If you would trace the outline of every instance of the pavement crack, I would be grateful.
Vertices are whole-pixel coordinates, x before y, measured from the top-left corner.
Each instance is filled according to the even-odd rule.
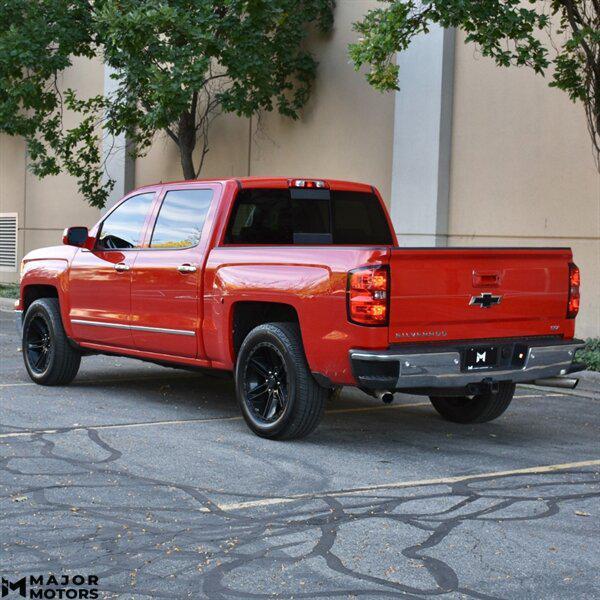
[[[88,429],[78,457],[41,433],[23,441],[14,440],[20,451],[15,457],[5,457],[0,468],[13,479],[12,490],[4,502],[17,495],[28,497],[1,514],[0,523],[32,521],[55,524],[48,530],[20,528],[18,536],[2,547],[7,556],[26,556],[29,570],[86,570],[93,563],[106,592],[164,597],[164,580],[193,582],[205,597],[227,599],[238,598],[399,597],[418,599],[452,593],[483,600],[499,598],[467,580],[453,552],[447,552],[466,528],[540,521],[554,517],[572,503],[600,499],[600,460],[452,477],[303,495],[285,503],[238,502],[228,505],[218,502],[219,492],[197,485],[136,474],[122,465],[123,451],[103,439],[97,431]],[[32,477],[48,485],[18,486]],[[314,580],[308,589],[297,584],[303,576]],[[408,583],[402,575],[407,569],[419,575]],[[348,536],[355,531],[363,532],[364,540]],[[168,597],[185,597],[182,589]],[[289,577],[297,588],[289,593]],[[135,572],[135,586],[131,587],[131,572]]]

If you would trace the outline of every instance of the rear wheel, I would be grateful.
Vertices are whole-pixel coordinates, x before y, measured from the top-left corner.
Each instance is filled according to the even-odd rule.
[[[70,345],[62,324],[58,300],[54,298],[43,298],[35,301],[29,306],[23,322],[22,345],[22,353],[26,368],[31,379],[41,385],[65,385],[71,382],[77,374],[80,364],[81,354]]]
[[[497,393],[486,393],[473,396],[453,397],[430,397],[431,403],[440,415],[447,420],[458,423],[481,423],[491,421],[503,414],[511,402],[515,391],[515,384],[510,382],[501,382]]]
[[[248,334],[241,346],[236,365],[236,391],[239,404],[246,422],[253,432],[262,437],[274,439],[288,439],[305,437],[316,428],[322,415],[328,390],[320,386],[311,374],[304,354],[298,326],[291,323],[270,323],[258,326]]]

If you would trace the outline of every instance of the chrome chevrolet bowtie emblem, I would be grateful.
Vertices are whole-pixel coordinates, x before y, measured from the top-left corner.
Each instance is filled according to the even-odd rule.
[[[479,296],[472,296],[470,300],[470,305],[476,305],[482,308],[489,308],[500,303],[503,296],[495,296],[490,293],[483,293]]]

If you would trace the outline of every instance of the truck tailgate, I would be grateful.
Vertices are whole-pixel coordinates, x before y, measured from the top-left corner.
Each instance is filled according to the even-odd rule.
[[[572,335],[572,322],[566,319],[569,273],[568,265],[572,257],[570,249],[544,249],[528,248],[510,249],[496,248],[482,249],[476,248],[408,249],[394,248],[390,256],[391,288],[389,342],[393,343],[553,335]]]

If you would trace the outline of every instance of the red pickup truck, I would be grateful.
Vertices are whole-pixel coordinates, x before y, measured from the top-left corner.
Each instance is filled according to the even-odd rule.
[[[250,428],[261,437],[297,438],[312,432],[321,417],[326,399],[342,385],[355,386],[388,402],[396,391],[427,395],[443,418],[464,423],[490,421],[504,412],[513,397],[515,383],[554,377],[580,370],[572,358],[582,342],[574,338],[574,319],[579,309],[579,272],[568,248],[400,248],[382,199],[373,186],[342,181],[272,178],[212,180],[151,185],[130,193],[92,228],[72,227],[64,231],[63,246],[33,250],[21,262],[21,293],[16,309],[22,312],[23,358],[31,380],[43,385],[67,385],[77,374],[81,357],[93,353],[124,355],[173,366],[233,372],[239,406]]]

